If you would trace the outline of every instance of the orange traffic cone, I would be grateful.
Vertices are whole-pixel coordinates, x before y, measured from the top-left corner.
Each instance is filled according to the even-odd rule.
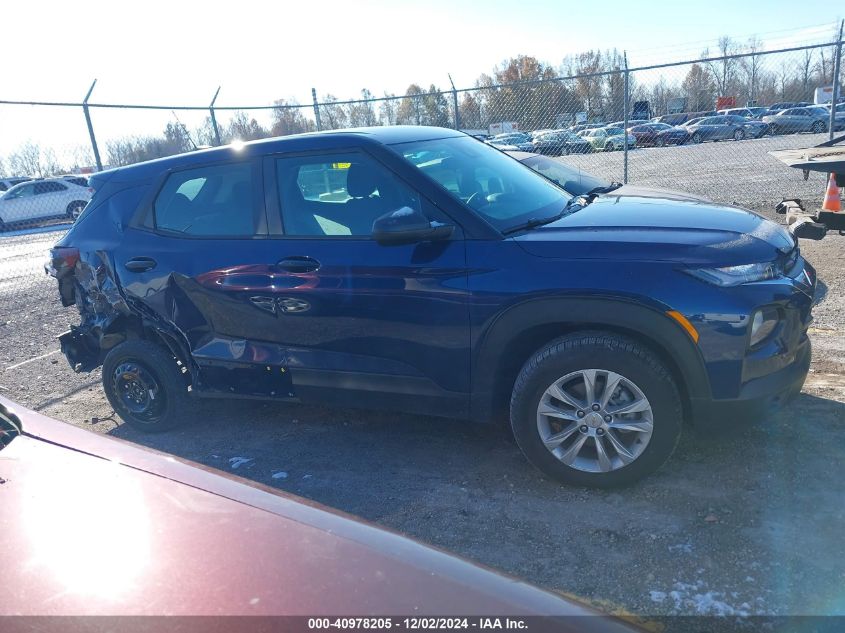
[[[840,192],[833,173],[831,173],[829,179],[827,188],[822,208],[824,210],[834,212],[838,212],[842,210],[842,207],[840,199]]]

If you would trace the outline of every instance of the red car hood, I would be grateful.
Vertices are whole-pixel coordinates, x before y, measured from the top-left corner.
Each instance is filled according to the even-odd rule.
[[[0,615],[133,614],[210,615],[520,614],[595,615],[588,608],[318,505],[165,455],[68,425],[16,407],[0,397],[0,403],[20,417],[24,432],[0,452],[0,522],[3,538],[0,561],[3,576]],[[632,631],[621,621],[590,617],[579,630]]]

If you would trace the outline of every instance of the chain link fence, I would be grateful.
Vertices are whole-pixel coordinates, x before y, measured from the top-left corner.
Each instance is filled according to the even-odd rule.
[[[823,197],[824,177],[813,173],[807,180],[767,154],[772,150],[814,145],[845,129],[845,105],[824,106],[814,102],[830,102],[842,45],[840,41],[767,51],[755,39],[740,47],[723,37],[717,55],[705,51],[699,59],[633,68],[618,51],[592,51],[565,59],[557,69],[529,57],[518,57],[479,77],[473,87],[442,89],[411,84],[404,95],[361,93],[359,98],[343,100],[313,90],[310,104],[279,100],[267,105],[239,106],[217,105],[217,93],[207,106],[129,105],[96,102],[94,84],[82,103],[0,101],[0,312],[0,360],[8,367],[23,355],[43,353],[55,347],[54,337],[66,328],[73,312],[60,308],[54,285],[42,270],[48,250],[92,196],[85,179],[90,173],[209,146],[313,131],[377,125],[421,125],[457,128],[505,149],[544,154],[606,180],[691,192],[722,203],[734,203],[754,209],[770,208],[783,197],[800,197],[814,204]]]

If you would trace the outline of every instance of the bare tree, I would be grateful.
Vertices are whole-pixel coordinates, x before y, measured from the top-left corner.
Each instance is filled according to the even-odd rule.
[[[721,36],[718,41],[716,57],[721,59],[705,62],[708,70],[715,84],[717,91],[717,96],[728,96],[730,85],[734,76],[737,60],[728,56],[738,53],[737,46],[729,36]],[[708,47],[702,53],[702,58],[709,58],[711,54]]]
[[[4,178],[8,175],[6,170],[5,161],[1,156],[0,158],[0,177],[4,177]]]
[[[801,99],[808,99],[812,96],[810,93],[810,80],[813,68],[813,49],[804,49],[800,67],[801,79]]]
[[[350,104],[349,113],[349,125],[353,127],[364,127],[378,125],[378,120],[372,102],[366,101],[373,98],[372,92],[364,88],[361,92],[361,98],[364,102],[358,103]]]
[[[8,157],[9,167],[13,174],[19,176],[30,176],[42,178],[62,171],[51,148],[43,151],[39,145],[31,141],[27,141]]]
[[[324,129],[338,129],[348,127],[348,120],[347,113],[344,107],[335,103],[339,100],[332,94],[327,94],[322,99],[323,105],[319,106],[321,117],[321,124]]]
[[[755,35],[749,38],[747,45],[747,52],[752,54],[749,57],[745,57],[740,60],[740,66],[746,79],[746,85],[745,89],[749,101],[754,102],[759,99],[758,94],[758,87],[760,72],[760,57],[759,53],[762,49],[763,45],[761,41]]]
[[[275,102],[276,108],[273,109],[273,124],[270,131],[272,136],[281,136],[313,131],[315,130],[315,126],[314,122],[306,118],[302,113],[302,107],[295,102],[280,99]]]
[[[249,116],[242,111],[238,111],[229,122],[225,135],[229,141],[236,140],[246,141],[266,138],[270,133],[259,124],[255,118]]]
[[[379,110],[379,115],[383,125],[395,125],[397,122],[397,112],[399,104],[394,94],[384,93],[385,100],[380,103]]]

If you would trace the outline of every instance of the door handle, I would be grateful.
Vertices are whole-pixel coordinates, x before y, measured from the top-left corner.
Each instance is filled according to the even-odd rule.
[[[156,267],[157,263],[154,259],[147,257],[136,257],[125,262],[124,267],[131,272],[144,272],[152,269]]]
[[[320,262],[310,257],[304,256],[292,256],[281,260],[277,264],[278,269],[293,273],[301,273],[314,272],[320,268]]]

